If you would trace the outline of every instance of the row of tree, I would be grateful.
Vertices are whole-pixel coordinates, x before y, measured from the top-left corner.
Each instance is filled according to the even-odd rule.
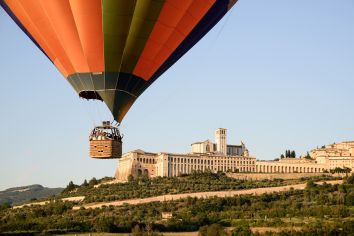
[[[281,159],[286,158],[296,158],[296,152],[293,150],[287,150],[285,151],[285,155],[283,154],[282,153],[280,157]]]

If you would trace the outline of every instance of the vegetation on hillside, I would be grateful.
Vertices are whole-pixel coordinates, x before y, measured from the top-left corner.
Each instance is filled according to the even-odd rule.
[[[175,194],[197,192],[233,190],[247,189],[252,188],[269,187],[285,185],[302,182],[306,179],[298,180],[286,180],[280,179],[256,181],[252,180],[240,180],[229,177],[225,173],[197,172],[191,173],[193,174],[180,177],[160,177],[149,179],[146,175],[135,179],[131,177],[127,183],[120,183],[105,185],[104,184],[96,187],[89,181],[87,185],[85,183],[80,186],[75,185],[71,182],[60,197],[85,196],[84,203],[99,202],[105,202],[128,199],[139,198],[144,198],[154,196],[169,194]],[[312,178],[313,179],[323,179],[328,180],[333,178],[329,176],[321,176]]]
[[[72,210],[74,203],[57,201],[46,205],[40,206],[25,207],[21,209],[0,208],[0,233],[9,232],[46,232],[50,233],[71,232],[130,232],[134,229],[139,228],[140,232],[153,231],[165,232],[170,231],[195,231],[200,230],[201,235],[209,230],[218,230],[222,235],[222,227],[234,227],[234,235],[249,235],[251,228],[257,226],[267,226],[276,227],[294,226],[301,227],[303,235],[321,235],[321,232],[330,231],[335,233],[330,235],[349,235],[354,233],[354,177],[350,176],[344,184],[338,185],[316,185],[313,181],[309,181],[305,190],[294,190],[286,192],[267,194],[256,196],[239,196],[223,198],[216,197],[204,199],[189,198],[163,203],[156,202],[139,205],[126,205],[119,207],[108,206],[98,209],[88,209]],[[162,212],[172,212],[172,218],[164,220],[162,218]],[[290,231],[280,235],[300,235],[300,233]]]

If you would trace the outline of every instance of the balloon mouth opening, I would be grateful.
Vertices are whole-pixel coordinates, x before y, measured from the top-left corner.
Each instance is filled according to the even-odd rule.
[[[98,100],[103,101],[102,97],[100,96],[98,92],[94,91],[83,91],[79,92],[79,97],[89,100]]]

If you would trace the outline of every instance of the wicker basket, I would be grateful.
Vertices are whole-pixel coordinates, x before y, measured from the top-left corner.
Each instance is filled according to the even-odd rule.
[[[91,140],[90,143],[90,156],[91,158],[102,159],[112,159],[121,158],[122,154],[122,142],[117,140]]]

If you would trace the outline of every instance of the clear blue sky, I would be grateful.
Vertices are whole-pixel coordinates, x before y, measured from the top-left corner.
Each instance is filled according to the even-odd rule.
[[[191,142],[214,138],[214,128],[224,127],[229,129],[228,141],[232,144],[244,141],[253,155],[260,159],[274,159],[286,149],[295,149],[299,155],[320,145],[354,139],[354,0],[333,1],[327,0],[240,0],[233,9],[213,30],[143,94],[134,105],[123,122],[121,129],[124,134],[124,151],[139,149],[154,152],[164,151],[184,153],[189,152]],[[38,183],[48,186],[64,186],[71,180],[79,184],[85,179],[114,175],[117,160],[94,160],[88,158],[88,135],[96,120],[111,118],[103,104],[86,102],[80,99],[58,71],[0,8],[0,79],[1,83],[0,104],[0,121],[1,125],[0,144],[0,188]]]

